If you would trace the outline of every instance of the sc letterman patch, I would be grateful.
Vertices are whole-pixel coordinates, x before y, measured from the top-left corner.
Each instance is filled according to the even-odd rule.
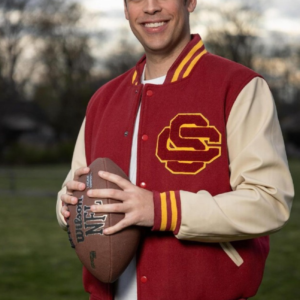
[[[159,135],[157,140],[156,153],[157,158],[162,162],[169,171],[174,174],[187,174],[194,175],[200,172],[206,168],[206,165],[212,162],[221,156],[221,146],[222,136],[215,126],[211,126],[206,118],[202,114],[198,113],[196,114],[178,114],[170,121],[170,125],[164,128]]]

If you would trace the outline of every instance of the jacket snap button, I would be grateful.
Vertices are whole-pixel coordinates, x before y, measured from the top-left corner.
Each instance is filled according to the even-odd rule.
[[[141,282],[144,283],[146,283],[148,279],[147,278],[146,276],[142,276],[141,278]]]
[[[124,131],[124,135],[126,138],[129,134],[129,132],[127,130],[125,133]]]
[[[146,95],[150,97],[153,95],[153,91],[151,90],[147,90]]]
[[[141,182],[140,185],[141,188],[146,188],[146,183],[145,182]]]
[[[143,135],[142,138],[143,141],[147,141],[149,137],[147,136],[149,135]]]

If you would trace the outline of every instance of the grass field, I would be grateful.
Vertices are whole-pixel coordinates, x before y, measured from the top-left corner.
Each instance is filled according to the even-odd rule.
[[[32,169],[17,168],[15,173],[14,184],[10,183],[11,178],[2,174],[8,174],[2,170],[1,182],[0,186],[5,192],[1,197],[0,222],[1,233],[0,246],[0,300],[6,300],[73,300],[88,299],[87,295],[83,290],[81,278],[81,265],[69,243],[66,233],[60,229],[56,221],[55,210],[55,193],[59,188],[67,171],[67,167],[36,167]],[[16,194],[14,195],[6,191],[11,185]],[[42,196],[42,190],[46,193],[54,196]],[[23,197],[20,190],[25,190]]]
[[[12,174],[0,168],[0,191],[1,195],[0,224],[1,233],[0,244],[0,300],[88,300],[87,294],[83,290],[81,279],[81,266],[69,244],[66,233],[58,227],[55,215],[55,195],[67,171],[67,167],[50,167],[18,168]],[[300,193],[299,187],[300,179],[300,161],[294,161],[290,163],[296,190],[296,196],[290,221],[283,230],[271,236],[271,252],[268,260],[263,283],[257,295],[251,299],[258,300],[296,300],[300,298],[300,204],[297,197]]]

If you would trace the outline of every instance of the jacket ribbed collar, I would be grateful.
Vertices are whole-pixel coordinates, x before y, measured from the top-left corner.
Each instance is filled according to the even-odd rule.
[[[175,82],[186,77],[188,77],[195,66],[207,52],[200,36],[198,34],[194,35],[191,35],[191,40],[184,49],[175,61],[169,70],[167,74],[166,79],[164,83],[168,83]],[[146,56],[144,55],[139,61],[136,66],[133,70],[132,79],[132,84],[137,85],[141,83],[140,81],[146,61]]]

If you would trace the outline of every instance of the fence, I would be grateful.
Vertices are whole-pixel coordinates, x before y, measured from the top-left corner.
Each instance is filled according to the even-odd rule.
[[[0,194],[20,195],[29,196],[55,196],[60,188],[64,179],[67,174],[68,170],[68,166],[38,166],[30,167],[0,167]]]

